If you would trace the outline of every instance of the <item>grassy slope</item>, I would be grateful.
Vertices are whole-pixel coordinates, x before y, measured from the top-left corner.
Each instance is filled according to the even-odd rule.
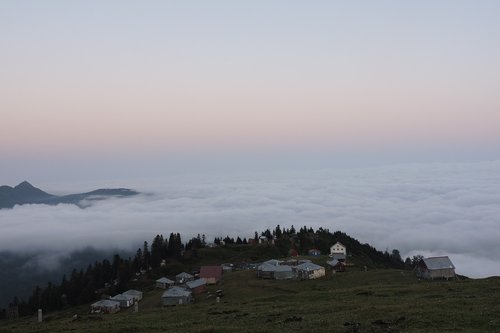
[[[242,271],[226,274],[224,284],[220,286],[210,286],[209,290],[223,289],[226,295],[219,304],[212,300],[200,295],[194,305],[160,308],[160,298],[162,291],[151,288],[145,290],[145,298],[140,304],[140,313],[135,313],[130,309],[117,314],[93,317],[87,314],[88,307],[80,307],[48,315],[46,323],[36,324],[33,318],[0,322],[0,332],[207,332],[286,332],[290,331],[317,332],[500,332],[500,278],[476,280],[442,281],[418,281],[410,271],[383,269],[362,271],[359,264],[347,272],[311,281],[272,281],[256,279],[254,271]],[[82,317],[78,320],[70,319],[76,313]],[[317,258],[319,264],[326,258]]]

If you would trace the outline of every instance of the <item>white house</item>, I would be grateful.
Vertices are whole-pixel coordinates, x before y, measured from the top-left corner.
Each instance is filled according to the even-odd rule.
[[[344,254],[342,255],[346,256],[346,247],[342,244],[340,242],[336,242],[335,244],[331,246],[330,251],[330,256],[332,256],[336,254]]]

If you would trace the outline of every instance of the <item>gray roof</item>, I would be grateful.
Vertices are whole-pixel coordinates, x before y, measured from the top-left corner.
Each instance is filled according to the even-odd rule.
[[[90,305],[93,307],[115,307],[120,305],[121,304],[117,301],[109,300],[101,300],[97,302],[96,302]]]
[[[170,288],[163,293],[162,296],[163,297],[186,297],[191,295],[191,292],[181,287],[175,286],[171,288]]]
[[[163,277],[155,281],[158,282],[163,283],[172,284],[175,282],[165,277]]]
[[[331,256],[332,258],[337,259],[346,259],[346,255],[342,253],[333,253]]]
[[[177,273],[176,278],[193,278],[193,275],[189,274],[185,272],[183,272],[178,274]]]
[[[424,258],[422,259],[429,270],[442,269],[448,269],[450,268],[455,269],[455,267],[451,261],[447,256],[443,256],[439,257],[434,257]]]
[[[121,293],[124,295],[142,295],[142,292],[137,290],[132,290],[132,289],[130,290],[125,291],[127,292]]]
[[[334,259],[330,261],[327,261],[327,264],[331,266],[334,266],[338,264],[339,262],[338,260]]]
[[[292,271],[292,267],[287,265],[282,265],[278,266],[275,266],[274,269],[275,272],[289,272],[287,271],[291,272]]]
[[[297,266],[295,267],[299,270],[317,270],[323,268],[325,268],[324,267],[317,265],[313,263],[304,263]]]
[[[280,265],[281,261],[280,261],[276,259],[270,259],[272,260],[268,260],[262,263],[262,264],[266,264],[276,266]]]
[[[258,268],[259,271],[275,272],[279,271],[284,272],[288,271],[292,271],[292,267],[287,265],[275,265],[269,264],[266,262],[261,265]]]
[[[186,281],[186,286],[191,289],[204,285],[206,285],[206,280],[202,278],[195,280],[187,282]]]
[[[131,295],[123,294],[119,294],[109,298],[112,300],[121,301],[119,300],[124,300],[129,301],[134,299],[135,298]]]

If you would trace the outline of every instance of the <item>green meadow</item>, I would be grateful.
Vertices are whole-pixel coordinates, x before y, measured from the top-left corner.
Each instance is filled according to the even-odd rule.
[[[19,332],[118,332],[122,333],[143,332],[301,332],[500,332],[500,278],[476,279],[461,278],[448,281],[426,281],[417,279],[412,271],[389,269],[361,269],[354,267],[349,272],[333,274],[329,272],[325,278],[306,281],[291,280],[281,281],[258,279],[253,270],[236,271],[225,274],[223,284],[209,287],[211,293],[220,288],[226,295],[218,302],[205,294],[197,296],[195,304],[161,308],[160,298],[163,291],[149,286],[143,288],[145,295],[139,306],[139,313],[134,313],[133,308],[107,315],[90,315],[88,306],[82,306],[55,313],[46,314],[43,323],[37,323],[35,317],[5,320],[0,323],[0,332],[10,333]]]

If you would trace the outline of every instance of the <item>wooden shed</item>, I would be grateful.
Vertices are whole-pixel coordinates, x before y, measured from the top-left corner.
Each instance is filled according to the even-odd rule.
[[[223,271],[222,266],[219,265],[215,266],[202,266],[201,265],[199,277],[205,279],[207,284],[217,284],[222,279]]]
[[[203,293],[205,293],[207,290],[207,284],[205,279],[201,278],[199,279],[187,282],[186,285],[187,289],[191,291],[193,295],[197,295]]]
[[[346,268],[346,264],[343,262],[335,259],[331,259],[333,260],[327,261],[328,266],[329,265],[333,272],[345,272]]]
[[[434,257],[424,258],[418,262],[416,269],[417,275],[420,277],[428,279],[437,279],[442,278],[447,279],[455,277],[455,267],[451,261],[448,256],[441,256],[439,257]]]
[[[163,293],[161,298],[163,306],[168,306],[179,305],[190,304],[192,300],[192,295],[191,291],[187,290],[184,288],[177,286],[173,286],[167,290]]]

